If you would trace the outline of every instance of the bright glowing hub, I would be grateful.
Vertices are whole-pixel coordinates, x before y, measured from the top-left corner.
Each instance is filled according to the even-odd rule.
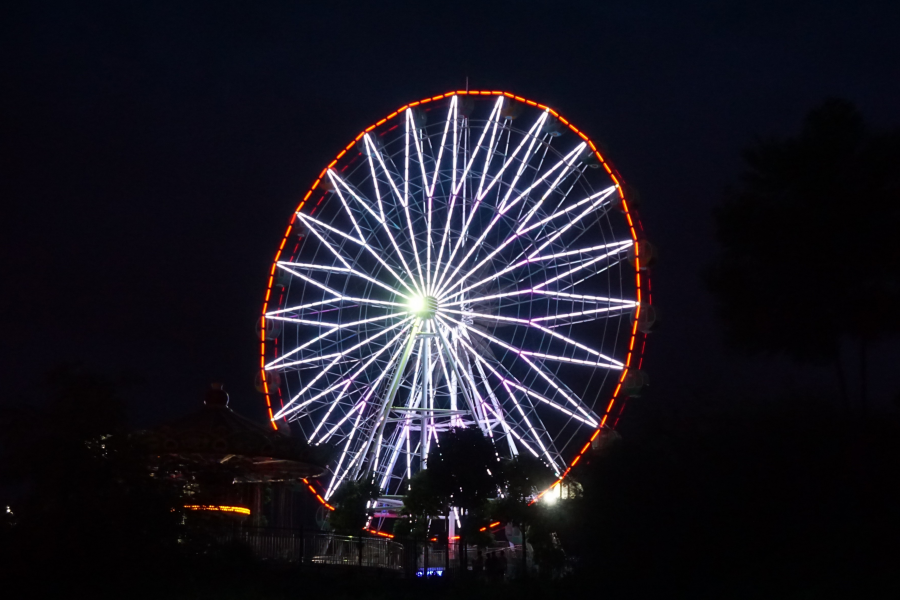
[[[424,296],[416,295],[411,298],[409,302],[409,306],[412,312],[422,319],[429,319],[433,318],[436,312],[438,303],[436,298],[432,296]]]

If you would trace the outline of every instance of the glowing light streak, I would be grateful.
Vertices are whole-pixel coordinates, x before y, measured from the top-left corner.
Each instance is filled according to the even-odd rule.
[[[623,367],[619,364],[611,364],[594,361],[589,361],[544,353],[524,350],[508,344],[497,338],[475,328],[471,327],[460,321],[459,323],[467,330],[475,333],[495,343],[519,356],[525,357],[529,356],[542,359],[581,365],[602,367],[617,370]]]
[[[382,266],[386,268],[397,281],[413,294],[418,294],[406,283],[405,279],[400,277],[388,263],[384,261],[379,252],[362,239],[358,239],[324,223],[314,218],[297,213],[297,216],[301,218],[308,227],[313,230],[313,223],[334,233],[365,248]]]
[[[521,222],[521,226],[524,227],[527,223],[553,191],[554,191],[572,170],[574,164],[570,163],[566,163],[565,167],[560,172],[554,181],[551,185],[529,211]],[[580,148],[583,150],[585,146],[583,143]]]
[[[565,278],[574,273],[585,269],[594,264],[603,260],[619,254],[624,250],[628,248],[622,247],[613,252],[606,253],[600,256],[585,262],[547,280],[540,284],[536,285],[533,289],[539,289],[561,279]]]
[[[463,342],[463,343],[477,359],[481,365],[482,364],[496,377],[502,382],[504,382],[516,388],[550,406],[574,418],[596,428],[598,419],[593,415],[593,411],[589,411],[590,416],[584,418],[566,409],[557,403],[535,392],[524,386],[511,376],[504,376],[495,369],[484,359],[475,352],[474,348]],[[588,413],[588,409],[582,409],[582,413]]]
[[[332,169],[328,169],[327,174],[332,184],[332,186],[345,210],[345,212],[351,221],[355,230],[359,237],[359,241],[362,242],[365,237],[360,227],[341,190],[341,187],[338,182],[335,174]],[[296,214],[302,218],[302,213],[298,212]],[[376,219],[378,218],[376,214]]]
[[[275,415],[275,420],[281,417],[297,399],[307,392],[318,380],[326,375],[340,360],[344,356],[355,350],[360,348],[373,342],[378,338],[385,335],[385,334],[411,320],[411,316],[373,335],[343,351],[327,366],[322,369],[309,383],[295,396],[290,401],[284,408]]]
[[[547,449],[534,429],[524,411],[505,381],[501,383],[513,401],[522,418],[532,433],[534,439],[544,454],[548,461],[549,465],[554,471],[558,475],[560,471],[559,467],[550,455]]]
[[[602,359],[620,367],[625,366],[621,362],[611,358],[589,347],[552,330],[537,324],[533,320],[480,313],[472,311],[465,311],[449,309],[440,309],[440,312],[444,312],[464,316],[468,316],[504,322],[523,324],[532,327],[596,356]],[[596,363],[588,361],[588,364],[593,365]]]
[[[544,370],[540,368],[529,359],[527,354],[524,354],[521,350],[505,344],[505,343],[466,325],[463,321],[451,320],[464,329],[478,334],[498,343],[502,346],[506,346],[511,351],[549,384],[578,411],[588,418],[592,418],[578,401],[569,396]],[[439,314],[437,318],[446,322],[446,317]],[[609,368],[621,369],[619,367],[607,365],[599,365]]]
[[[402,344],[388,362],[386,366],[369,388],[368,392],[364,396],[354,407],[359,406],[368,402],[372,395],[378,388],[382,380],[401,353],[404,347]],[[347,415],[345,415],[345,418],[329,431],[326,435],[319,443],[323,443],[327,441],[341,425],[345,422]],[[352,413],[352,410],[346,414]]]
[[[362,199],[333,169],[329,169],[328,174],[332,182],[336,182],[341,186],[368,212],[381,224],[384,224],[385,218],[382,210],[380,214],[370,207],[368,202]],[[381,208],[380,195],[378,197],[378,202],[379,208]],[[344,197],[339,194],[340,199]],[[298,211],[298,215],[303,214]],[[376,188],[376,194],[378,191],[377,186]]]
[[[327,422],[334,409],[339,405],[340,401],[345,394],[348,387],[351,385],[352,381],[349,380],[344,383],[338,396],[329,405],[329,407],[323,419],[321,420],[307,440],[307,443],[311,445],[313,444],[316,436],[321,429]]]
[[[631,240],[624,242],[619,242],[612,244],[605,244],[589,248],[564,252],[543,256],[530,256],[511,265],[457,292],[448,291],[446,296],[454,296],[465,292],[501,277],[505,274],[525,265],[548,260],[554,260],[557,258],[613,247],[620,251],[631,245]],[[493,256],[489,256],[470,270],[470,272],[460,278],[457,282],[462,282],[466,280],[471,272],[475,272],[484,264],[485,260],[489,260]],[[539,250],[546,246],[545,243]],[[450,286],[450,290],[454,286]]]
[[[524,234],[541,226],[560,216],[564,215],[574,210],[587,203],[592,203],[590,210],[605,201],[617,188],[613,186],[606,189],[580,201],[562,210],[557,211],[528,227],[520,226],[516,231],[517,234]],[[579,220],[575,219],[573,222]]]
[[[461,382],[468,380],[472,380],[463,376],[467,374],[465,369],[460,367],[460,361],[455,349],[451,346],[446,337],[446,333],[442,327],[438,326],[436,329],[448,361],[456,375],[458,381]],[[469,408],[477,423],[486,435],[488,431],[484,422],[484,416],[478,411],[479,405],[482,400],[475,386],[468,388],[464,385],[459,385],[465,400]],[[442,324],[449,329],[448,324],[438,317]]]
[[[354,275],[364,279],[392,293],[409,300],[409,296],[380,281],[349,267],[337,267],[312,264],[278,261],[278,266],[285,266],[338,273],[346,273]],[[343,258],[338,255],[325,240],[320,238],[322,242],[338,256],[341,261],[345,262]],[[316,235],[319,234],[313,230]]]
[[[458,182],[452,190],[452,195],[457,195],[462,187],[471,168],[477,156],[479,151],[483,147],[483,142],[488,130],[498,115],[504,98],[499,97],[488,119],[487,123],[483,129],[476,146]]]
[[[251,515],[251,510],[248,508],[235,506],[213,505],[184,505],[185,509],[193,511],[223,512],[247,515]]]
[[[562,230],[539,246],[533,254],[537,254],[575,224],[582,218],[589,214],[603,202],[616,188],[612,187],[581,201],[569,208],[554,214],[524,230],[518,230],[469,270],[466,275],[450,285],[444,286],[446,290],[450,290],[465,281],[469,275],[476,272],[489,261],[522,235],[559,216],[565,215],[575,208],[589,202],[594,202],[587,209],[564,226]],[[496,277],[490,277],[453,294],[461,294]],[[450,295],[449,291],[444,296]]]
[[[325,495],[326,500],[330,499],[330,497],[334,489],[340,484],[347,472],[351,468],[352,464],[348,465],[347,469],[342,476],[338,477],[341,467],[354,436],[358,429],[359,422],[363,414],[365,405],[363,402],[362,408],[359,412],[345,444],[336,467],[334,476],[330,485]]]
[[[407,114],[405,138],[406,136],[405,153],[405,175],[404,184],[403,207],[407,220],[409,235],[409,239],[411,243],[419,277],[420,289],[425,289],[425,280],[415,238],[415,234],[412,221],[409,210],[408,188],[409,184],[409,149],[410,131],[412,124],[412,114],[408,110]],[[379,161],[386,175],[395,191],[398,191],[392,177],[388,171],[379,153],[378,155]]]
[[[432,196],[428,193],[427,184],[427,177],[421,144],[419,139],[418,132],[414,128],[413,135],[421,172],[422,186],[426,193],[425,201],[427,205],[426,230],[426,276],[423,282],[423,288],[429,291],[431,278],[431,261],[432,241],[431,237],[432,227]],[[412,111],[410,108],[408,122],[412,120]],[[404,183],[408,187],[409,179]]]
[[[403,266],[416,289],[419,294],[423,293],[416,280],[413,272],[406,260],[405,256],[399,247],[387,223],[386,219],[376,172],[372,155],[376,153],[380,161],[381,159],[380,155],[375,149],[367,133],[363,136],[365,145],[367,149],[366,153],[371,172],[372,182],[376,195],[377,203],[380,215],[379,221],[388,237]],[[390,184],[394,185],[392,179]]]
[[[273,370],[276,366],[284,368],[295,363],[280,364],[287,358],[332,334],[337,331],[360,325],[398,317],[407,313],[394,313],[390,314],[338,325],[332,324],[321,324],[331,327],[331,329],[317,336],[291,351],[277,358],[265,366],[265,370]],[[290,320],[286,318],[268,316],[267,318],[272,318],[284,320]]]
[[[513,152],[507,159],[487,187],[478,196],[479,200],[485,197],[497,182],[501,181],[506,169],[511,165],[526,142],[530,142],[526,157],[530,154],[533,147],[537,139],[534,133],[540,128],[547,118],[548,112],[544,111],[523,137]],[[517,175],[511,184],[510,189],[514,188],[525,167],[528,163],[528,160],[522,160]]]
[[[500,97],[495,105],[486,125],[483,129],[476,146],[467,164],[459,181],[452,190],[451,208],[455,198],[463,187],[470,169],[476,158],[480,149],[482,148],[483,142],[488,130],[495,121],[504,98]],[[466,237],[468,226],[471,222],[474,211],[472,211],[461,232],[447,262],[446,268],[449,268],[462,242]],[[440,289],[440,284],[446,274],[446,269],[443,274],[438,280],[435,289]],[[448,216],[447,227],[449,229],[450,219]]]
[[[451,100],[450,106],[448,110],[447,117],[445,121],[445,125],[435,165],[431,186],[428,188],[427,193],[429,196],[433,196],[440,170],[441,161],[451,120],[455,121],[456,115],[458,97],[454,96]]]
[[[514,428],[510,428],[509,431],[516,439],[519,443],[532,453],[533,457],[540,458],[539,454],[530,446]]]
[[[477,240],[472,244],[470,249],[463,258],[457,263],[455,268],[451,274],[446,278],[448,282],[452,282],[455,276],[475,251],[479,249],[481,244],[493,228],[494,225],[504,216],[506,212],[527,196],[530,191],[536,187],[563,165],[567,165],[572,158],[583,150],[585,144],[582,143],[557,163],[541,176],[530,186],[523,192],[516,197],[516,199],[501,207]],[[442,286],[443,275],[437,286],[437,294],[439,297],[448,286]],[[455,250],[448,261],[447,271],[455,254]]]

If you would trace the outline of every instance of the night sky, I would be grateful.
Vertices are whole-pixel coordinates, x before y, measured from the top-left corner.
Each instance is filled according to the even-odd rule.
[[[264,402],[253,386],[258,348],[253,334],[271,261],[294,207],[323,166],[362,129],[409,101],[463,87],[508,90],[552,106],[601,144],[626,181],[641,192],[644,227],[661,256],[652,273],[654,298],[664,317],[663,327],[651,337],[646,363],[655,403],[726,402],[731,390],[755,390],[768,397],[798,376],[776,361],[746,361],[724,354],[710,298],[699,276],[716,251],[710,210],[741,170],[740,150],[758,136],[789,135],[797,131],[805,112],[831,95],[851,99],[874,126],[900,126],[900,2],[421,2],[394,3],[218,2],[7,2],[0,11],[0,200],[2,383],[6,401],[35,394],[48,367],[74,360],[106,373],[129,373],[144,380],[129,393],[134,423],[149,424],[194,408],[209,381],[224,380],[236,409],[256,419],[264,418]],[[883,394],[900,388],[884,376],[896,352],[882,352],[873,358]]]

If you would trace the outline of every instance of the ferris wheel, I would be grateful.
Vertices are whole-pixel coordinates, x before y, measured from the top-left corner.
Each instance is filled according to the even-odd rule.
[[[616,174],[587,137],[550,108],[508,93],[459,91],[408,104],[365,130],[328,164],[296,210],[271,269],[261,323],[261,380],[273,426],[290,427],[313,445],[329,444],[335,455],[322,482],[326,501],[344,481],[372,477],[382,490],[384,507],[403,494],[413,473],[426,466],[440,433],[454,427],[478,427],[493,443],[499,456],[534,455],[562,479],[601,430],[613,425],[621,406],[622,385],[638,366],[642,344],[639,328],[643,286],[639,226]]]

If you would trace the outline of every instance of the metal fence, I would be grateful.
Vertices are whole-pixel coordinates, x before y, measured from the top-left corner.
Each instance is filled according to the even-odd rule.
[[[293,564],[339,565],[400,570],[404,569],[404,546],[389,539],[355,536],[342,536],[320,532],[306,532],[299,530],[264,528],[248,528],[242,527],[217,531],[212,534],[220,543],[237,542],[247,545],[256,557],[262,560]]]
[[[448,578],[469,577],[478,579],[497,580],[506,580],[521,577],[526,568],[529,572],[532,568],[531,554],[528,555],[527,566],[523,565],[521,545],[512,546],[506,543],[499,543],[483,548],[455,543],[418,542],[414,541],[406,541],[405,551],[408,558],[406,574],[419,578],[425,577]]]
[[[207,531],[220,543],[240,543],[248,547],[258,559],[275,563],[301,565],[324,565],[377,568],[396,572],[411,578],[455,578],[468,577],[488,580],[521,578],[524,569],[532,570],[530,551],[527,566],[523,565],[521,547],[500,543],[482,549],[472,546],[455,543],[424,542],[420,539],[395,540],[368,536],[342,536],[325,532],[270,528],[234,527]],[[488,560],[494,556],[496,561]]]

